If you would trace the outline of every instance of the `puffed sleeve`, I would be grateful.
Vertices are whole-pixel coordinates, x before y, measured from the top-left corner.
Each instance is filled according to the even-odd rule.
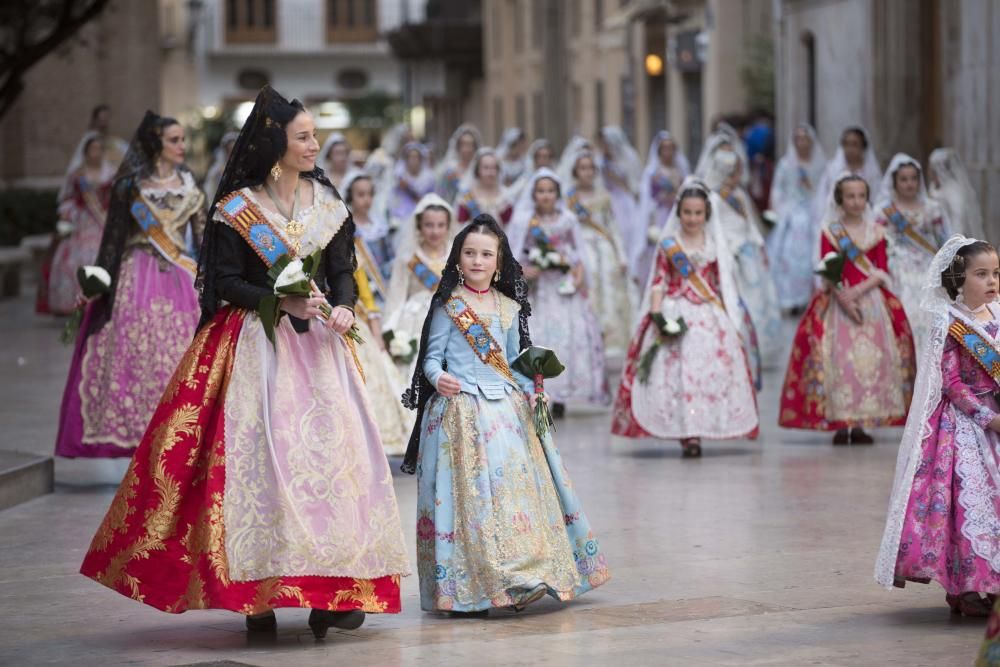
[[[328,301],[333,306],[342,306],[353,310],[354,305],[357,300],[357,287],[354,276],[357,264],[353,239],[355,230],[353,219],[349,217],[343,224],[327,247],[324,254],[325,266],[325,274],[328,291]]]
[[[975,421],[979,426],[986,428],[989,424],[998,414],[979,399],[969,386],[961,378],[961,356],[966,353],[957,341],[949,337],[945,344],[941,362],[942,371],[943,393],[953,405]]]
[[[250,262],[261,262],[259,258],[254,255],[238,232],[222,222],[215,222],[212,226],[212,233],[216,234],[215,281],[219,297],[238,307],[252,310],[256,310],[262,298],[271,294],[269,289],[251,284],[245,279]]]
[[[423,364],[423,369],[425,376],[432,386],[436,387],[438,381],[445,371],[443,366],[450,330],[453,325],[443,308],[439,307],[434,312],[432,319],[427,341],[427,346]]]

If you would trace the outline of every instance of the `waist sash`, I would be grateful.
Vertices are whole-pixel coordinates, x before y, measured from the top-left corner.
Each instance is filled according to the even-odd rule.
[[[895,205],[891,205],[883,209],[883,213],[898,233],[902,234],[932,255],[937,254],[938,248],[915,229],[913,226],[899,210]]]
[[[569,194],[567,198],[567,204],[576,216],[581,224],[586,226],[599,234],[613,245],[617,245],[614,239],[608,230],[594,219],[590,210],[581,200],[575,188]]]
[[[415,254],[408,263],[408,267],[424,287],[432,292],[436,291],[441,277],[418,258]]]
[[[462,334],[479,359],[484,363],[496,370],[501,376],[516,387],[517,385],[503,350],[491,334],[474,309],[461,298],[453,294],[444,305],[445,311]]]
[[[239,191],[234,191],[219,201],[217,209],[229,225],[241,235],[269,269],[283,254],[294,257],[295,253],[278,230],[271,223],[255,204]]]
[[[157,215],[155,207],[151,205],[141,193],[132,203],[130,212],[151,244],[163,257],[189,274],[194,279],[197,275],[197,263],[179,247],[167,233],[163,223]]]
[[[850,237],[847,232],[842,223],[837,222],[830,224],[827,231],[829,240],[863,273],[867,276],[871,275],[875,268],[868,259],[866,255],[860,250]]]
[[[690,283],[703,299],[725,310],[724,305],[711,287],[701,278],[675,238],[667,237],[662,240],[660,245],[665,255],[679,273]]]
[[[719,196],[737,212],[742,217],[747,218],[747,211],[741,199],[737,197],[733,188],[724,185],[718,192]]]
[[[959,319],[955,319],[949,327],[949,334],[965,349],[969,352],[972,356],[986,371],[998,386],[1000,386],[1000,353],[993,342],[985,338],[971,326]]]

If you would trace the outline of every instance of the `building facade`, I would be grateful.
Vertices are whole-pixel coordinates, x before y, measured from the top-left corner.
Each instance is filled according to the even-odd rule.
[[[995,242],[1000,234],[1000,124],[991,110],[1000,107],[1000,80],[992,73],[1000,70],[1000,52],[990,44],[1000,32],[1000,4],[973,0],[780,0],[775,15],[778,127],[782,137],[799,121],[813,122],[828,153],[835,148],[842,128],[859,123],[870,131],[883,168],[895,152],[905,152],[924,162],[934,147],[953,146],[964,160],[983,206],[984,221]]]
[[[601,125],[621,125],[642,153],[655,132],[669,128],[685,151],[696,154],[711,123],[721,115],[750,111],[750,102],[742,80],[746,54],[754,40],[771,40],[772,28],[772,0],[483,0],[483,49],[487,137],[494,141],[506,126],[518,125],[531,136],[544,136],[560,146],[574,133],[592,136]]]
[[[160,108],[161,54],[158,8],[156,3],[114,0],[99,17],[81,29],[78,37],[47,56],[27,73],[24,90],[12,108],[0,122],[0,185],[11,187],[55,187],[60,184],[71,155],[88,126],[91,110],[99,104],[109,104],[112,110],[110,133],[128,139],[146,110]]]

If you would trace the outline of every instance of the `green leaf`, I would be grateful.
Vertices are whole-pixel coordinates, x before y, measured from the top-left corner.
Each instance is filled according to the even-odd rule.
[[[275,333],[280,316],[279,299],[276,295],[269,295],[261,298],[257,311],[261,321],[267,339],[271,342],[272,346],[276,346]]]
[[[566,369],[553,350],[539,346],[532,346],[520,352],[511,364],[512,368],[530,378],[540,374],[546,379],[557,377]]]
[[[74,344],[82,322],[84,307],[81,306],[74,309],[69,318],[60,337],[62,343],[66,345]]]
[[[282,272],[288,265],[292,259],[290,255],[286,254],[283,254],[274,262],[268,271],[267,275],[273,285]]]

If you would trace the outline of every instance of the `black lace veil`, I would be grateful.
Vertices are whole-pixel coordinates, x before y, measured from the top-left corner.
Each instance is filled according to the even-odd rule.
[[[85,335],[100,329],[109,321],[114,305],[123,255],[129,238],[139,229],[131,213],[131,207],[139,191],[140,183],[154,174],[156,160],[162,148],[162,135],[165,128],[178,124],[176,119],[161,116],[151,111],[147,111],[131,140],[125,155],[113,179],[108,212],[95,264],[107,270],[112,279],[110,294],[96,302]],[[188,171],[186,167],[180,166],[178,172]]]
[[[219,305],[213,268],[216,262],[216,248],[217,224],[214,214],[219,201],[226,195],[246,187],[255,187],[263,184],[274,164],[278,162],[287,148],[286,125],[306,109],[298,100],[289,101],[268,85],[258,93],[253,107],[240,132],[227,162],[208,215],[208,219],[200,253],[196,286],[199,291],[202,313],[199,329],[212,319]],[[339,195],[322,168],[317,165],[312,171],[299,173],[301,177],[310,179],[331,189],[339,199]],[[348,217],[341,232],[354,234],[353,219]],[[317,275],[317,282],[322,285],[323,276]]]
[[[511,250],[506,234],[494,218],[488,214],[480,214],[460,231],[455,238],[446,265],[424,321],[416,365],[410,386],[403,394],[402,401],[405,407],[417,410],[416,420],[410,436],[401,471],[410,474],[415,474],[422,418],[427,402],[436,390],[426,378],[422,369],[426,354],[430,327],[434,312],[445,303],[459,284],[458,264],[462,247],[467,236],[472,232],[494,234],[500,241],[500,279],[494,285],[500,293],[514,300],[520,305],[519,320],[519,345],[522,350],[531,345],[528,321],[531,311],[528,299],[528,285],[523,276],[522,269]]]

